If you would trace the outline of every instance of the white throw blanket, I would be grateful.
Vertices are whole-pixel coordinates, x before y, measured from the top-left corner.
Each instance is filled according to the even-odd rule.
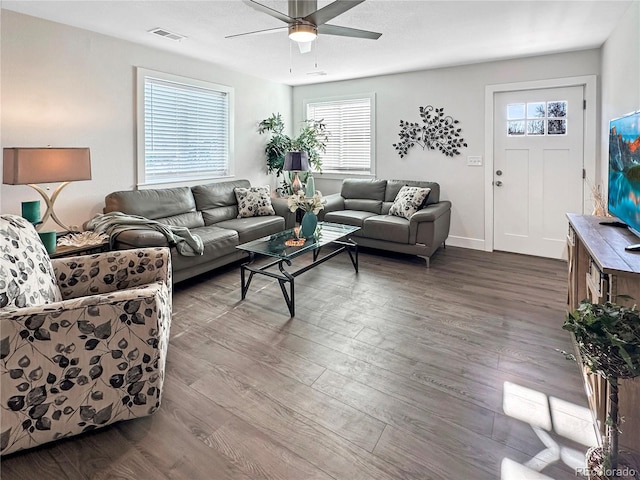
[[[150,229],[155,230],[163,234],[166,238],[170,246],[174,246],[181,255],[186,256],[191,256],[202,255],[204,251],[202,239],[197,235],[192,234],[187,227],[173,226],[168,225],[141,216],[125,214],[121,212],[113,212],[106,214],[97,214],[86,224],[87,228],[97,232],[109,235],[111,245],[112,247],[117,236],[121,233],[130,230],[146,230]]]

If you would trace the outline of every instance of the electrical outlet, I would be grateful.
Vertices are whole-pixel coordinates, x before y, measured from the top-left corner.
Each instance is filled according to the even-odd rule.
[[[482,157],[480,156],[468,156],[467,159],[467,166],[482,166]]]

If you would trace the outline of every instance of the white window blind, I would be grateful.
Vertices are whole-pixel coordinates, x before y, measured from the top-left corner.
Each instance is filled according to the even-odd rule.
[[[230,176],[230,96],[228,91],[162,79],[144,75],[144,183],[158,183]]]
[[[372,173],[372,118],[373,120],[372,109],[373,99],[371,95],[365,98],[356,98],[325,101],[314,101],[307,103],[307,120],[321,120],[326,126],[328,137],[326,152],[321,154],[322,166],[323,171],[332,172],[357,173]]]

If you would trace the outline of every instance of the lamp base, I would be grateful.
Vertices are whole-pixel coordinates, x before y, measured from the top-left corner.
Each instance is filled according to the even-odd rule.
[[[70,182],[63,182],[56,188],[50,197],[48,196],[46,191],[40,186],[33,184],[27,184],[41,195],[45,202],[46,206],[46,212],[40,221],[39,225],[36,225],[36,230],[40,230],[49,217],[50,217],[61,227],[70,232],[75,232],[75,231],[63,223],[58,217],[54,211],[53,208],[54,203],[62,189],[67,186]]]
[[[295,195],[296,194],[302,189],[302,184],[299,178],[298,173],[296,170],[295,175],[291,185],[292,191]]]

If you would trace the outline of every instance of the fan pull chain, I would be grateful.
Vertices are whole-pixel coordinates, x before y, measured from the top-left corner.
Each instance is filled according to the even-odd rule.
[[[292,74],[292,42],[290,39],[289,44],[289,48],[290,64],[289,73]]]
[[[314,46],[313,44],[315,56],[315,61],[314,68],[317,69],[318,67],[318,38],[317,36],[314,40]]]

